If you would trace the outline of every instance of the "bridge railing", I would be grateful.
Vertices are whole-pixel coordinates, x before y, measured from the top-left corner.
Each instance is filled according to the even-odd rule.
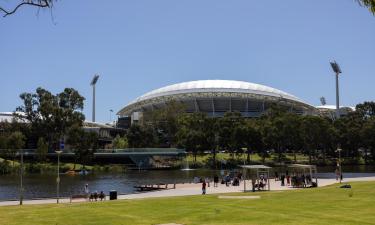
[[[147,153],[157,153],[161,152],[168,153],[186,153],[185,149],[169,148],[126,148],[124,149],[100,149],[96,150],[96,153]]]

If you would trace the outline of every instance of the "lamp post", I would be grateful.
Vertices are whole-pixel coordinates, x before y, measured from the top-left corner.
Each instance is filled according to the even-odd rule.
[[[340,175],[339,179],[340,183],[342,182],[342,174],[341,159],[341,153],[342,149],[340,148],[339,147],[336,151],[338,152],[339,156],[339,160],[338,164],[339,168],[339,177]]]
[[[93,109],[92,114],[92,122],[95,122],[95,86],[99,78],[99,75],[95,75],[92,80],[90,84],[93,88],[93,107],[92,111]]]
[[[23,160],[23,149],[21,149],[20,152],[21,161],[20,170],[20,200],[19,204],[22,205],[23,205],[24,190],[23,189],[23,169],[24,165]]]
[[[57,171],[57,175],[56,184],[57,184],[56,188],[57,200],[57,204],[59,204],[59,197],[60,181],[59,170],[60,164],[59,166],[60,162],[60,154],[63,152],[60,150],[58,150],[54,152],[58,153],[57,154],[58,162]]]
[[[339,74],[342,73],[342,72],[339,66],[336,62],[337,61],[332,61],[334,62],[330,62],[332,68],[335,73],[336,77],[335,75],[336,81],[336,117],[337,119],[340,118],[339,103]]]

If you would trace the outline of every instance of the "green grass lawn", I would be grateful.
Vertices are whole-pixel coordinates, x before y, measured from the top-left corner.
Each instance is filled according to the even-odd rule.
[[[0,207],[0,224],[4,225],[11,224],[36,224],[40,225],[47,224],[102,224],[149,224],[170,223],[193,224],[312,224],[362,224],[375,224],[375,182],[357,182],[352,184],[353,189],[340,189],[335,185],[321,188],[279,192],[272,192],[254,193],[261,196],[261,199],[220,199],[215,195],[147,199],[139,200],[124,200],[89,203],[78,203],[72,204]],[[253,195],[253,193],[231,193],[231,195]]]
[[[234,155],[236,156],[232,157],[229,153],[217,153],[216,157],[217,161],[227,160],[233,159],[241,161],[246,161],[247,157],[247,154],[243,154],[239,156]],[[205,164],[211,157],[212,159],[212,154],[199,154],[196,159],[196,163],[199,164]],[[296,154],[296,159],[298,163],[308,163],[309,159],[308,156],[301,154]],[[258,154],[251,154],[250,158],[252,162],[258,163],[262,163],[263,162],[262,157]],[[274,158],[275,158],[279,157],[275,154],[274,154],[269,157],[265,159],[265,163],[270,163],[275,162]],[[195,163],[193,154],[188,154],[187,160],[188,160],[190,165],[192,165]],[[284,154],[287,160],[292,161],[294,161],[294,155],[290,153],[286,153],[288,154]]]

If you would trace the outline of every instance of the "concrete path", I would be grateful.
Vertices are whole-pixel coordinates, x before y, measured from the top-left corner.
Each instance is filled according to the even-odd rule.
[[[117,199],[142,199],[146,198],[169,197],[182,196],[197,195],[201,195],[201,184],[177,184],[175,189],[171,189],[156,191],[123,195],[119,195]],[[217,187],[213,187],[212,182],[207,189],[207,194],[234,193],[239,192],[243,192],[244,188],[243,181],[240,186],[228,186],[221,184]],[[351,178],[347,178],[343,180],[343,183],[357,181],[375,181],[375,175],[369,176],[371,174],[363,174],[367,176],[363,176],[358,175]],[[26,205],[45,204],[51,204],[56,203],[56,199],[43,199],[39,200],[26,200],[22,203]],[[279,181],[271,180],[270,185],[271,191],[290,190],[296,190],[296,188],[292,188],[287,186],[281,186]],[[329,185],[337,183],[336,179],[328,178],[322,178],[318,180],[318,186],[320,187]],[[4,201],[0,202],[0,206],[20,205],[18,201]],[[69,198],[62,198],[59,203],[68,203],[70,202]],[[251,182],[246,181],[246,188],[249,189],[251,188]],[[80,200],[74,200],[74,202],[82,202],[86,201],[82,199]],[[108,195],[107,198],[108,201]]]

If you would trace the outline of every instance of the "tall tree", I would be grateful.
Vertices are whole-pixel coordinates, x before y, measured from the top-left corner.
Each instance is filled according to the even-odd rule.
[[[122,137],[119,135],[118,135],[113,139],[112,144],[114,149],[123,149],[128,147],[128,141],[126,137]]]
[[[54,95],[48,91],[42,88],[37,88],[36,93],[24,93],[19,96],[23,102],[23,105],[18,107],[14,116],[21,120],[28,122],[31,127],[31,132],[35,134],[38,137],[43,137],[45,136],[50,148],[58,148],[59,141],[66,135],[68,130],[73,126],[82,126],[84,120],[84,116],[82,112],[84,99],[74,88],[65,88],[64,91],[58,94]]]
[[[129,129],[127,134],[127,138],[129,147],[134,148],[136,148],[155,147],[157,143],[157,139],[156,130],[153,126],[141,126],[137,124],[133,124]]]
[[[247,159],[247,163],[250,163],[250,156],[253,152],[257,151],[261,151],[263,148],[263,144],[261,135],[259,127],[256,119],[248,119],[244,125],[240,125],[236,132],[240,131],[242,137],[241,138],[243,141],[243,145],[246,149]]]
[[[159,140],[158,141],[160,145],[167,145],[173,147],[175,147],[177,143],[175,139],[176,139],[176,135],[178,128],[178,121],[177,123],[179,117],[184,114],[184,110],[185,106],[181,103],[174,101],[169,101],[165,107],[159,108],[155,108],[151,111],[144,113],[142,118],[141,125],[145,128],[150,127],[157,131],[158,136]]]
[[[371,102],[364,101],[366,102],[359,104],[356,105],[356,108],[355,113],[357,113],[364,119],[366,119],[375,116],[375,102],[371,101]]]
[[[9,135],[7,143],[8,151],[8,156],[12,158],[13,160],[13,169],[14,167],[14,163],[17,152],[25,146],[25,137],[21,132],[18,131],[11,133],[10,136]]]
[[[38,160],[41,161],[41,162],[46,160],[46,158],[48,151],[48,144],[43,137],[40,137],[38,140],[37,144],[36,155]]]
[[[338,134],[338,142],[343,150],[343,156],[353,158],[359,158],[359,150],[363,145],[360,134],[364,123],[364,121],[361,115],[357,113],[351,113],[346,116],[339,119],[335,121],[334,125],[337,130]]]
[[[82,163],[84,168],[88,163],[90,163],[94,156],[94,154],[98,146],[98,134],[94,132],[88,131],[84,131],[81,127],[77,126],[70,128],[68,135],[67,143],[72,147],[75,154],[75,160],[74,168],[75,170],[75,165],[77,162]]]
[[[186,114],[180,117],[178,121],[178,125],[179,129],[176,135],[178,143],[178,146],[184,148],[188,151],[192,152],[194,156],[194,160],[196,161],[196,157],[199,152],[203,152],[205,150],[214,150],[215,146],[215,142],[214,123],[213,119],[207,118],[206,114],[202,113],[193,113],[191,114]]]
[[[235,152],[239,151],[241,147],[239,146],[244,146],[244,144],[242,140],[241,139],[242,134],[243,136],[243,132],[242,128],[238,128],[243,125],[244,125],[244,119],[240,113],[238,112],[226,112],[222,118],[218,118],[217,123],[217,129],[219,141],[219,145],[221,149],[224,149],[229,151],[232,155],[233,156]]]
[[[288,112],[286,108],[278,105],[272,105],[261,118],[263,124],[262,129],[262,134],[265,146],[269,149],[273,149],[277,153],[278,157],[278,161],[281,162],[284,154],[291,142],[296,141],[296,142],[299,140],[291,140],[296,137],[293,136],[294,132],[291,130],[293,126],[293,122],[295,123],[294,119],[294,115],[292,115]]]
[[[375,118],[370,118],[372,119],[367,120],[364,125],[362,130],[361,131],[361,137],[363,141],[363,146],[365,150],[364,155],[365,162],[367,165],[368,161],[368,150],[370,150],[372,158],[373,161],[375,162]]]
[[[355,0],[362,6],[367,7],[370,11],[371,13],[375,15],[375,0]]]
[[[25,6],[29,6],[34,7],[39,9],[42,8],[47,8],[52,9],[55,0],[19,0],[15,6],[12,6],[14,7],[10,9],[6,9],[0,6],[0,12],[3,13],[3,17],[5,17],[13,14],[17,12],[21,7]]]

